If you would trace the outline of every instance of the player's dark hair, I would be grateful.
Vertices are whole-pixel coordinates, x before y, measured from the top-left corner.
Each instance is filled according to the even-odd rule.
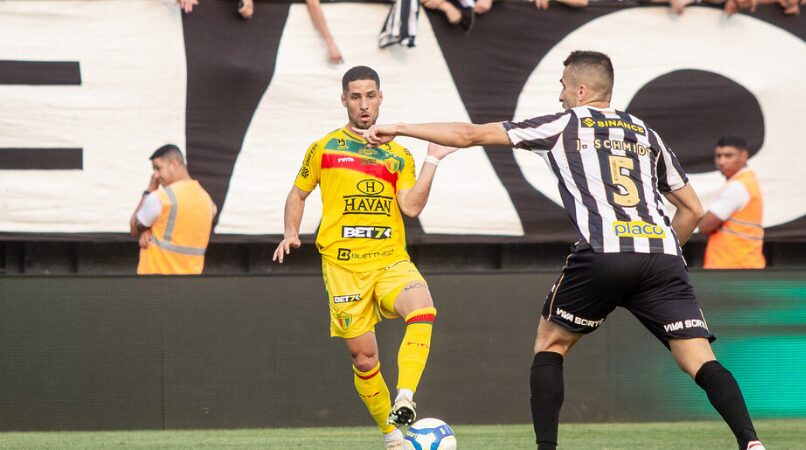
[[[177,146],[173,144],[167,144],[160,147],[148,158],[152,161],[157,158],[168,159],[175,159],[179,161],[183,165],[185,164],[183,155]]]
[[[360,80],[374,80],[376,84],[377,89],[380,89],[380,82],[378,73],[370,67],[364,66],[355,66],[350,69],[343,75],[342,84],[343,92],[347,92],[349,83]]]
[[[570,66],[591,68],[595,69],[606,76],[606,80],[611,92],[614,82],[614,69],[610,57],[601,52],[577,50],[572,52],[563,62],[564,66]]]
[[[733,136],[723,136],[717,141],[716,146],[719,147],[724,147],[729,146],[734,147],[742,151],[748,151],[748,147],[746,142],[744,138]]]

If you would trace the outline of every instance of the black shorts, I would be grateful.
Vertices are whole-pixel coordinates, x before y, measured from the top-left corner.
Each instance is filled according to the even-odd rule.
[[[572,332],[586,334],[596,330],[617,306],[625,307],[654,335],[667,347],[669,339],[684,338],[706,338],[712,341],[716,339],[708,329],[681,257],[663,254],[627,253],[596,253],[585,244],[575,246],[567,261],[560,277],[547,296],[542,315],[545,319],[553,322]]]

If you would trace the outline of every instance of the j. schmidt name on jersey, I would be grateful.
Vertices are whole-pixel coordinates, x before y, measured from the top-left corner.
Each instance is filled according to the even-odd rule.
[[[358,214],[381,215],[391,216],[393,197],[368,195],[350,195],[343,197],[344,201],[344,207],[343,214]]]
[[[603,148],[607,150],[621,150],[621,151],[634,153],[643,156],[650,152],[650,149],[640,144],[632,142],[626,141],[602,139],[597,138],[593,141],[595,149],[599,150]]]
[[[392,229],[390,227],[374,226],[342,226],[342,238],[359,238],[382,239],[387,239],[391,238]]]

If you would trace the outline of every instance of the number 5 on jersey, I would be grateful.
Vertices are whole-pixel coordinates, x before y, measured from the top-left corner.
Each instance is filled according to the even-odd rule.
[[[636,183],[630,176],[630,172],[634,167],[634,160],[630,157],[611,155],[608,157],[609,161],[611,179],[613,183],[623,189],[627,193],[613,193],[613,203],[623,207],[632,207],[638,204],[640,200]]]

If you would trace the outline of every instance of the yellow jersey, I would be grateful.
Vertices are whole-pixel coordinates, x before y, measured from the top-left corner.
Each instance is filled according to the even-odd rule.
[[[394,142],[375,147],[367,147],[365,140],[340,127],[312,144],[308,149],[294,185],[307,192],[312,192],[319,183],[323,207],[322,219],[316,241],[317,248],[324,258],[332,263],[354,272],[376,270],[409,258],[406,248],[404,223],[396,199],[397,192],[414,187],[416,179],[413,157],[408,150]]]

